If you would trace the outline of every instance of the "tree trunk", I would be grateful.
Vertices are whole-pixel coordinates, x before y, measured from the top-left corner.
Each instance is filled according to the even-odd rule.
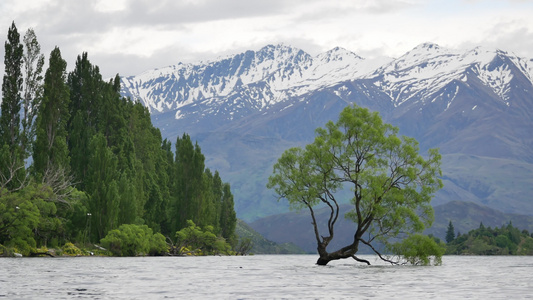
[[[329,257],[319,257],[319,259],[318,259],[316,264],[319,265],[325,266],[326,265],[332,260],[327,258]]]
[[[319,244],[317,249],[319,254],[319,258],[316,264],[324,266],[331,262],[329,261],[342,259],[349,258],[353,257],[358,250],[358,240],[352,244],[348,246],[342,248],[336,251],[329,253],[326,251],[326,247],[323,243]]]

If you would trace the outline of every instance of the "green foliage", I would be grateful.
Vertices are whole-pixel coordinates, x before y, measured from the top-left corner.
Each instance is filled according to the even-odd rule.
[[[164,236],[159,233],[153,234],[152,230],[147,225],[123,224],[118,229],[112,230],[101,240],[101,244],[115,255],[118,256],[132,256],[155,255],[160,255],[167,252],[167,245]]]
[[[20,42],[20,36],[14,23],[14,21],[8,31],[8,38],[5,44],[4,67],[4,73],[2,85],[2,97],[0,117],[0,145],[8,144],[12,154],[16,148],[20,148],[20,122],[21,96],[23,80],[22,73],[23,51],[23,46]]]
[[[456,239],[448,243],[446,249],[446,254],[467,255],[533,255],[533,239],[526,230],[522,232],[517,228],[513,227],[511,223],[501,226],[501,228],[494,228],[486,227],[481,223],[478,229],[472,230],[468,234],[458,235]]]
[[[69,156],[67,144],[67,122],[69,118],[68,105],[70,101],[68,88],[65,83],[66,77],[66,61],[62,59],[60,50],[56,47],[50,54],[49,66],[46,72],[44,82],[44,92],[42,102],[38,109],[39,113],[36,122],[36,140],[34,144],[33,156],[34,164],[34,171],[40,179],[44,177],[48,170],[56,168],[68,168],[69,164]]]
[[[0,118],[0,243],[28,255],[36,247],[51,245],[55,246],[71,241],[82,244],[98,241],[123,224],[143,224],[142,230],[150,229],[156,232],[147,251],[145,245],[132,247],[112,244],[123,253],[159,253],[166,246],[164,236],[170,236],[187,225],[186,220],[191,219],[216,237],[209,244],[209,252],[227,252],[227,243],[216,236],[222,236],[233,244],[236,219],[230,186],[222,182],[218,173],[205,168],[205,159],[198,144],[193,144],[188,134],[177,141],[175,155],[169,141],[163,141],[159,130],[152,125],[149,111],[142,105],[120,96],[120,79],[118,75],[107,83],[103,80],[98,68],[89,61],[87,53],[78,56],[73,70],[66,75],[66,63],[57,47],[50,54],[49,64],[42,81],[43,58],[34,32],[30,29],[24,38],[25,53],[14,22],[8,32],[8,40],[5,45],[5,73],[2,88],[3,94]],[[27,169],[24,161],[31,153],[34,163]],[[137,227],[123,229],[138,232]],[[22,75],[22,61],[26,71]],[[24,85],[24,97],[20,96]],[[21,113],[21,102],[25,109]]]
[[[519,246],[518,255],[533,255],[533,238],[525,236],[522,242]]]
[[[447,243],[448,243],[452,242],[455,238],[455,230],[453,225],[451,221],[449,221],[449,224],[447,229],[445,238],[446,242]]]
[[[66,243],[62,248],[63,252],[64,255],[71,256],[78,256],[82,255],[82,251],[77,247],[73,244],[69,242],[70,243]]]
[[[231,254],[231,245],[227,243],[223,237],[217,237],[213,232],[213,226],[207,226],[203,229],[195,224],[192,220],[187,220],[187,224],[188,226],[176,232],[177,245],[176,247],[179,254],[209,255],[210,254]]]
[[[0,256],[3,257],[10,257],[14,256],[15,250],[13,248],[7,247],[1,244],[0,245]]]
[[[440,155],[436,149],[430,149],[426,160],[419,153],[417,140],[403,136],[398,138],[398,128],[383,122],[378,114],[356,106],[349,106],[342,111],[337,122],[328,122],[324,128],[317,128],[315,141],[304,148],[293,148],[285,151],[276,164],[267,186],[274,189],[279,196],[288,200],[293,208],[306,208],[310,210],[320,257],[318,264],[326,264],[331,260],[352,257],[358,250],[359,243],[370,244],[374,241],[379,241],[385,244],[403,232],[420,232],[433,221],[433,211],[430,202],[435,192],[442,187],[440,165]],[[352,196],[351,203],[354,209],[345,216],[355,223],[353,241],[347,241],[347,246],[330,253],[326,248],[334,236],[334,227],[339,215],[339,202],[336,198],[342,191],[350,191]],[[319,232],[313,209],[319,203],[331,208],[326,235]],[[365,233],[370,234],[370,238],[364,238]]]
[[[89,147],[90,154],[86,182],[87,189],[90,193],[89,201],[87,206],[93,218],[93,230],[92,234],[98,240],[104,237],[107,232],[117,227],[120,198],[118,191],[118,186],[116,180],[118,176],[116,167],[117,163],[117,159],[110,149],[106,145],[106,138],[101,134],[97,134],[91,140]]]
[[[434,238],[425,235],[415,234],[404,239],[400,242],[392,244],[389,249],[391,252],[401,256],[405,261],[413,265],[429,265],[431,264],[438,265],[442,264],[442,256],[445,252],[446,248],[441,244],[436,242]]]
[[[220,222],[221,236],[230,241],[234,241],[235,239],[234,233],[235,231],[237,220],[236,214],[234,210],[234,204],[233,195],[231,194],[230,185],[226,183],[223,186],[223,192],[221,204]]]
[[[63,220],[57,215],[57,207],[55,203],[50,201],[53,192],[48,188],[42,185],[33,184],[18,192],[9,194],[3,196],[0,202],[0,244],[17,248],[22,254],[27,255],[38,246],[46,246],[51,239],[58,236],[64,236],[64,231],[61,225]]]

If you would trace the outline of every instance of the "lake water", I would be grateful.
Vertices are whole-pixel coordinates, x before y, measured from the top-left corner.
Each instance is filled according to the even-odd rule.
[[[148,257],[126,258],[90,257],[58,258],[0,258],[0,298],[11,299],[67,299],[76,298],[109,299],[333,299],[533,299],[533,257],[489,256],[443,256],[443,265],[434,267],[396,266],[387,265],[372,256],[362,256],[374,264],[369,266],[350,260],[334,261],[325,267],[315,265],[317,255],[256,255],[241,257]]]

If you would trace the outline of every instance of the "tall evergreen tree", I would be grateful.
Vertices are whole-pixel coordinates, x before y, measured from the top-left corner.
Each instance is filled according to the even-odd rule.
[[[24,164],[24,157],[20,142],[20,122],[21,94],[23,80],[21,68],[22,64],[23,47],[20,43],[20,37],[14,22],[8,31],[8,39],[5,43],[5,55],[4,59],[5,69],[2,85],[2,101],[0,109],[0,196],[11,190],[17,190],[24,187],[26,180]]]
[[[205,158],[201,152],[201,150],[197,143],[194,146],[188,134],[183,134],[182,138],[177,137],[176,147],[175,164],[176,170],[173,190],[175,197],[173,205],[172,222],[174,231],[184,228],[187,224],[187,219],[199,224],[199,217],[201,210],[203,177],[205,165],[204,164]]]
[[[30,150],[31,152],[30,146],[35,135],[35,119],[40,105],[43,88],[42,82],[43,78],[42,74],[44,62],[44,55],[40,53],[40,46],[37,40],[34,30],[30,28],[26,33],[23,40],[25,49],[23,57],[24,69],[24,79],[23,108],[21,142],[22,149],[27,155]]]
[[[91,213],[93,228],[93,236],[99,240],[105,236],[109,230],[115,229],[118,225],[120,201],[118,180],[119,176],[117,169],[117,158],[107,146],[107,142],[103,134],[99,133],[92,137],[89,146],[89,164],[86,178],[84,178],[86,189],[90,196],[88,205],[89,213]]]
[[[83,180],[87,172],[89,153],[88,153],[90,138],[97,133],[98,119],[98,111],[101,106],[102,100],[102,81],[98,67],[92,65],[88,59],[87,52],[77,58],[74,70],[68,74],[68,84],[70,91],[70,102],[69,109],[70,119],[68,123],[69,137],[68,144],[71,157],[71,168],[75,178],[79,182],[82,190],[85,184]]]
[[[236,226],[237,221],[236,214],[234,210],[234,201],[233,196],[230,189],[230,185],[226,182],[223,187],[223,200],[221,210],[220,225],[222,230],[221,235],[228,240],[231,241],[234,239],[234,234]]]
[[[23,47],[20,41],[20,36],[14,22],[8,32],[8,39],[5,43],[5,55],[4,59],[5,69],[5,73],[3,79],[2,89],[3,95],[1,107],[0,124],[0,130],[1,144],[8,144],[13,152],[14,147],[19,147],[20,139],[20,122],[21,94],[23,81],[22,72],[22,65]]]
[[[448,243],[452,242],[455,238],[455,230],[453,225],[450,219],[447,229],[445,238],[446,242],[447,243]]]
[[[132,179],[130,177],[127,172],[123,172],[120,177],[118,183],[118,190],[120,197],[118,221],[117,225],[126,224],[135,224],[137,216],[137,206],[135,191]]]
[[[212,184],[213,192],[213,196],[215,200],[214,204],[215,208],[215,215],[218,232],[216,233],[221,234],[222,230],[222,207],[224,198],[223,195],[224,195],[223,188],[223,183],[220,177],[219,171],[215,171],[215,172],[213,176],[213,186]]]
[[[34,163],[34,170],[38,177],[42,177],[46,173],[52,170],[69,170],[69,156],[67,144],[67,124],[69,117],[69,113],[68,106],[70,101],[69,94],[69,90],[66,84],[66,61],[62,59],[60,50],[56,47],[50,54],[49,65],[45,75],[43,98],[42,103],[39,108],[39,113],[36,122],[36,138],[33,157]]]

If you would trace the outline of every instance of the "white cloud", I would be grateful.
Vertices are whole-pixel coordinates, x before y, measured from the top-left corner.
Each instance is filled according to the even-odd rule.
[[[157,0],[89,0],[83,1],[61,0],[3,0],[0,4],[0,36],[7,36],[7,30],[14,19],[22,36],[28,27],[33,27],[46,55],[57,45],[71,68],[77,55],[87,50],[93,63],[98,64],[104,76],[112,76],[117,72],[124,75],[133,75],[148,69],[184,62],[215,59],[219,56],[236,53],[249,49],[258,49],[267,44],[285,43],[301,48],[314,55],[340,45],[365,57],[382,56],[399,56],[421,43],[429,41],[451,48],[484,45],[502,49],[533,58],[533,49],[530,42],[533,32],[533,1],[506,0],[332,0],[328,1],[316,0]]]

